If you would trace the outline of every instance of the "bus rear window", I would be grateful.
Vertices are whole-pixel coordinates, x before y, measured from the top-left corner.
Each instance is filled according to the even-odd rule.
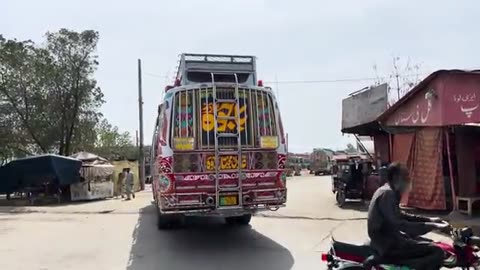
[[[230,101],[235,99],[235,88],[216,88],[216,96],[224,102],[214,102],[212,89],[197,89],[178,92],[174,97],[172,109],[173,118],[172,133],[174,150],[214,149],[216,138],[218,146],[227,148],[237,146],[237,136],[215,136],[215,126],[214,105],[215,103],[218,117],[216,122],[217,128],[216,133],[236,134],[239,128],[242,147],[250,148],[259,147],[268,139],[278,136],[273,99],[268,92],[243,88],[239,89],[239,105]],[[238,122],[235,117],[239,117]]]

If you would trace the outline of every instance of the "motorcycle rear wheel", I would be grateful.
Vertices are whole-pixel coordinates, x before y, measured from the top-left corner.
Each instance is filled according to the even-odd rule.
[[[337,204],[341,209],[343,207],[346,201],[346,195],[344,191],[342,190],[338,190],[336,194],[336,198]]]

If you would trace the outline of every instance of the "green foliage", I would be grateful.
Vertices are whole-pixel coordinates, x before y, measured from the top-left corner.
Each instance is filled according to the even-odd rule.
[[[118,127],[110,125],[107,120],[103,119],[96,127],[96,133],[97,139],[95,143],[93,151],[97,154],[111,160],[126,159],[137,159],[139,152],[138,148],[133,145],[131,139],[131,135],[127,132],[120,132]]]
[[[97,140],[94,128],[102,115],[97,111],[103,103],[103,94],[94,78],[94,74],[98,66],[96,48],[99,37],[98,32],[90,30],[79,32],[62,29],[60,31],[46,34],[46,40],[42,45],[38,45],[31,41],[8,40],[0,36],[0,137],[0,155],[4,160],[17,156],[21,153],[27,154],[48,153],[55,152],[59,154],[68,155],[77,150],[93,145]]]
[[[131,145],[131,137],[129,132],[125,132],[121,133],[117,127],[112,125],[104,118],[97,127],[97,133],[98,139],[96,147],[113,147],[120,146]]]

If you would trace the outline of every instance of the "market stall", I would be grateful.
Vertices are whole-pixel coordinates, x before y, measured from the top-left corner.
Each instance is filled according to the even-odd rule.
[[[70,185],[71,199],[73,201],[102,199],[112,197],[114,196],[114,181],[113,183],[115,167],[106,159],[91,153],[83,152],[79,152],[71,156],[82,161],[82,166],[80,170],[81,182]]]
[[[80,181],[79,171],[82,163],[78,160],[73,158],[50,154],[46,154],[17,159],[12,161],[0,168],[0,194],[7,194],[8,199],[13,194],[20,194],[21,197],[25,195],[30,200],[30,204],[34,204],[39,200],[43,202],[53,199],[59,202],[66,198],[63,196],[67,193],[69,185],[74,185]]]

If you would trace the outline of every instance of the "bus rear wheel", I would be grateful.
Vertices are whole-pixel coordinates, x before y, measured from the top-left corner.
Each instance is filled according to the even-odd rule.
[[[158,205],[157,207],[157,226],[158,230],[162,230],[173,229],[177,228],[181,226],[183,222],[183,216],[176,215],[170,214],[162,214],[158,208]]]
[[[226,217],[225,220],[228,225],[247,225],[250,223],[252,215],[250,214],[246,214],[246,215],[230,217]]]

